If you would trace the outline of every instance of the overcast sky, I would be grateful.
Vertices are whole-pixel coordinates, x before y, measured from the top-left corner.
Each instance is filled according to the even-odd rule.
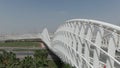
[[[0,34],[9,33],[36,33],[41,32],[46,26],[50,32],[55,31],[59,25],[64,23],[67,20],[75,18],[89,19],[93,19],[102,21],[118,25],[120,24],[120,0],[0,0]]]

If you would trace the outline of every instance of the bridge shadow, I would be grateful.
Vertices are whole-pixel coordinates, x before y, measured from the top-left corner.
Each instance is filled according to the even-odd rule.
[[[48,52],[48,53],[51,57],[55,64],[56,64],[57,68],[62,68],[64,63],[65,62],[61,61],[61,60],[55,53],[54,55],[54,51],[53,53],[44,42],[43,42]]]

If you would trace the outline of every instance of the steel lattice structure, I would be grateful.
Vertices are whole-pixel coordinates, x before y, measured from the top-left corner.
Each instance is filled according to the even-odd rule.
[[[82,19],[74,19],[66,21],[66,23],[60,26],[54,34],[51,40],[49,37],[49,35],[47,29],[44,29],[41,35],[42,40],[46,43],[49,48],[65,62],[68,63],[77,68],[111,68],[120,68],[120,63],[117,59],[116,49],[120,47],[120,27],[114,25],[99,21],[94,20]]]

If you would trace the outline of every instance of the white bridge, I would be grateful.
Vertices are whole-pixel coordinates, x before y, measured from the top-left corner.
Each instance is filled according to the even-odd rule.
[[[120,68],[120,27],[114,25],[99,21],[94,20],[80,19],[74,19],[66,21],[66,23],[60,26],[50,39],[50,37],[48,33],[47,29],[44,29],[42,33],[40,34],[33,35],[29,34],[26,35],[14,36],[0,37],[0,40],[8,40],[13,39],[11,40],[23,39],[27,39],[38,38],[42,39],[43,42],[47,45],[49,49],[55,53],[58,57],[62,59],[62,61],[63,61],[70,64],[71,65],[76,68]]]
[[[115,51],[119,49],[120,45],[120,27],[114,25],[99,21],[94,20],[80,19],[73,19],[71,20],[66,21],[66,23],[60,26],[54,34],[51,40],[50,38],[47,29],[44,29],[40,37],[49,48],[51,50],[59,57],[65,62],[71,64],[73,67],[78,68],[120,68],[120,63],[119,58],[118,56],[120,55],[119,51],[117,52]],[[116,54],[119,53],[118,55]]]

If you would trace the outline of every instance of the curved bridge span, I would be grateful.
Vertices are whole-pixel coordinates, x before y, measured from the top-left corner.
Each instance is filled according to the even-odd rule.
[[[94,20],[80,19],[74,19],[66,21],[66,23],[62,25],[57,29],[52,38],[51,40],[50,38],[47,29],[44,29],[40,36],[41,38],[49,48],[52,51],[65,62],[71,64],[73,67],[78,68],[120,68],[120,62],[118,56],[120,56],[116,53],[119,53],[120,41],[120,27],[114,25],[99,21]]]

